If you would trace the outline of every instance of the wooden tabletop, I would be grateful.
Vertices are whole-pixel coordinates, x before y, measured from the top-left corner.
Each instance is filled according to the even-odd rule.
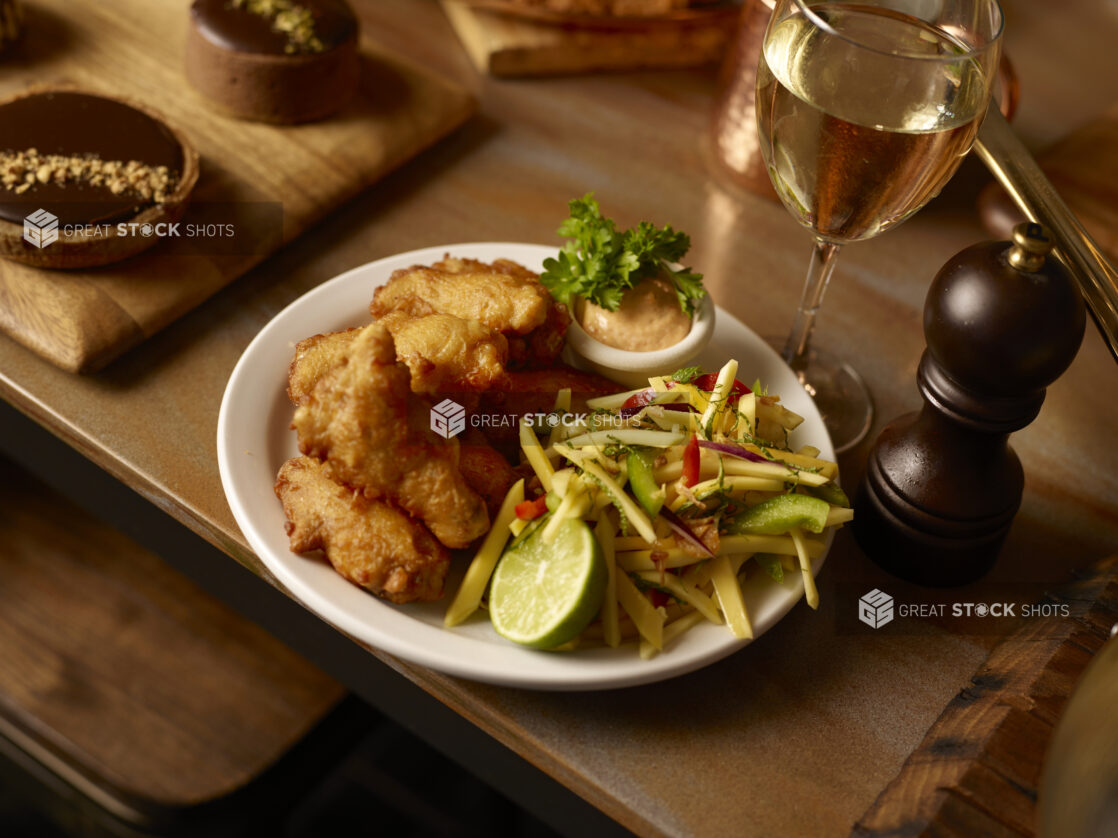
[[[8,339],[0,339],[0,393],[23,412],[259,575],[269,577],[248,548],[224,500],[215,457],[216,415],[228,376],[248,341],[286,304],[321,282],[361,263],[402,251],[445,243],[492,240],[558,243],[555,231],[568,199],[592,190],[623,226],[646,218],[689,231],[694,239],[692,256],[718,303],[761,334],[786,332],[798,299],[809,250],[808,236],[780,205],[726,186],[708,151],[706,130],[717,81],[712,71],[661,72],[502,82],[477,75],[434,0],[358,2],[366,37],[465,84],[479,96],[481,113],[456,134],[345,207],[261,266],[97,375],[80,377],[60,371]],[[698,673],[651,687],[606,693],[548,694],[478,685],[393,661],[393,668],[630,829],[646,835],[842,835],[865,812],[999,637],[957,634],[926,623],[924,631],[876,635],[841,630],[836,609],[854,608],[851,586],[892,583],[862,556],[847,532],[841,532],[820,580],[823,608],[816,614],[801,605],[754,646]],[[985,585],[1012,590],[1018,600],[1065,580],[1069,572],[1118,548],[1118,451],[1113,444],[1118,369],[1090,325],[1078,359],[1050,391],[1040,417],[1012,441],[1028,475],[1024,502],[1001,558]],[[923,344],[920,313],[928,284],[940,265],[956,251],[987,237],[973,204],[988,175],[970,160],[942,196],[913,219],[885,236],[844,250],[818,326],[817,339],[855,362],[873,391],[878,411],[875,427],[920,405],[914,375]],[[1040,149],[1107,110],[1118,98],[1113,45],[1118,37],[1118,9],[1112,4],[1072,0],[1056,10],[1041,0],[1006,0],[1007,47],[1022,81],[1016,126],[1030,148]],[[872,442],[841,458],[844,484],[855,486]]]

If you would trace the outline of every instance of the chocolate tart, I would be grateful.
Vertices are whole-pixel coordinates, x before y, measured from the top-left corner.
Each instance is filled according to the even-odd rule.
[[[21,32],[23,15],[19,0],[0,0],[0,55],[18,39]]]
[[[0,256],[38,267],[85,268],[116,262],[145,250],[159,240],[160,225],[180,220],[199,173],[199,157],[185,137],[148,109],[133,102],[69,88],[37,88],[0,102]]]
[[[194,0],[191,9],[191,24],[186,47],[186,77],[219,110],[236,118],[274,123],[297,123],[322,119],[343,107],[356,92],[360,75],[357,18],[344,0]]]

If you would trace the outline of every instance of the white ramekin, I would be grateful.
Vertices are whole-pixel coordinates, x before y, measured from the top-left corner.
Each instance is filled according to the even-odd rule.
[[[676,344],[662,349],[650,351],[628,351],[609,346],[590,336],[581,326],[575,316],[567,332],[567,344],[564,354],[566,360],[574,366],[598,373],[627,387],[635,388],[645,386],[650,376],[669,374],[690,364],[707,345],[713,333],[715,321],[715,307],[709,292],[701,300],[692,319],[691,329],[687,336]]]

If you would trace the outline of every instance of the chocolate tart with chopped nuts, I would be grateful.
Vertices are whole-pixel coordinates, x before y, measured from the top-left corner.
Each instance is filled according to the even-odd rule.
[[[0,0],[0,55],[19,38],[22,28],[23,15],[19,0]]]
[[[191,24],[186,47],[186,77],[217,109],[237,118],[274,123],[296,123],[317,120],[336,112],[352,98],[359,84],[358,20],[345,0],[194,0],[191,9]]]
[[[185,137],[144,106],[116,98],[69,88],[37,88],[0,102],[0,256],[35,266],[50,268],[84,268],[114,263],[151,247],[159,238],[160,225],[180,220],[199,173],[199,157]]]

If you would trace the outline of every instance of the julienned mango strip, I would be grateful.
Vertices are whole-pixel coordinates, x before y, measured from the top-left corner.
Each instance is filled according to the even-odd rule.
[[[803,417],[788,409],[779,403],[763,396],[757,400],[756,410],[758,419],[767,419],[791,431],[798,427],[803,421]]]
[[[743,600],[741,586],[727,556],[716,556],[711,562],[711,579],[716,597],[727,624],[734,636],[743,639],[752,639],[754,634]]]
[[[737,360],[731,359],[722,367],[717,376],[715,384],[711,392],[706,408],[703,412],[700,421],[700,425],[706,432],[706,437],[711,439],[711,433],[716,421],[723,413],[729,400],[731,390],[737,374],[738,364]]]
[[[645,581],[658,586],[668,591],[678,599],[694,607],[703,614],[706,619],[715,624],[719,624],[723,622],[721,615],[711,598],[673,574],[661,574],[656,571],[644,571],[637,575]]]
[[[524,501],[524,480],[520,479],[510,488],[482,545],[471,562],[453,600],[448,608],[443,622],[447,627],[458,625],[477,610],[490,577],[510,535],[510,525],[516,517],[515,506]]]
[[[819,474],[833,480],[837,472],[837,464],[831,461],[809,456],[804,454],[785,451],[778,449],[765,449],[753,443],[747,442],[743,444],[747,449],[763,456],[767,453],[772,456],[789,464],[803,468],[819,468]]]
[[[605,514],[600,519],[594,531],[607,566],[607,584],[601,612],[602,633],[604,641],[608,646],[616,648],[620,643],[619,612],[617,594],[617,579],[618,573],[616,565],[614,544],[615,526],[611,515]]]
[[[664,615],[660,610],[653,607],[651,603],[637,588],[627,574],[619,572],[616,576],[616,585],[618,600],[633,621],[642,637],[658,650],[663,648],[663,637]]]
[[[652,525],[644,511],[625,493],[621,485],[596,464],[589,462],[582,462],[582,467],[585,473],[596,479],[602,490],[608,494],[613,502],[628,521],[642,537],[651,540],[656,538]]]
[[[562,388],[557,393],[552,412],[558,414],[569,412],[571,404],[571,388]],[[560,442],[567,436],[568,426],[557,423],[550,431],[545,448],[549,450],[555,443]],[[558,466],[558,458],[548,454],[549,460],[554,468]]]
[[[784,482],[797,483],[810,486],[817,486],[829,483],[831,478],[823,474],[810,471],[795,471],[779,463],[758,463],[723,455],[722,462],[726,476],[746,476],[769,480],[773,483],[775,492],[781,490]],[[716,479],[719,473],[718,454],[710,449],[703,449],[700,468],[700,477],[704,479]],[[654,471],[654,478],[661,483],[665,483],[679,478],[682,473],[682,461],[665,463]]]
[[[542,447],[535,433],[528,423],[526,418],[522,418],[519,429],[519,439],[521,448],[528,462],[539,479],[544,491],[550,491],[552,487],[552,477],[554,473],[554,469],[551,463],[545,455]]]
[[[705,617],[696,610],[691,610],[678,618],[666,624],[663,631],[663,643],[666,647],[677,638],[695,626],[705,621]],[[647,660],[655,656],[660,651],[651,646],[647,641],[641,640],[639,651],[641,659]]]
[[[853,520],[854,512],[853,508],[847,508],[831,506],[826,519],[826,527],[840,526]]]
[[[814,610],[818,608],[819,602],[818,591],[813,577],[810,559],[806,549],[806,540],[799,528],[793,528],[790,532],[790,536],[795,545],[804,582],[805,596],[808,605]]]
[[[670,568],[684,567],[704,561],[704,557],[695,557],[678,548],[659,549],[655,551],[663,556],[659,565],[652,560],[652,549],[628,550],[621,549],[623,541],[627,547],[635,539],[618,537],[616,559],[619,567],[630,572],[639,572]],[[795,543],[790,536],[776,536],[747,534],[721,537],[717,555],[733,556],[758,552],[781,554],[792,556],[798,555]],[[824,542],[804,537],[804,546],[808,556],[813,559],[821,555],[825,546]]]

